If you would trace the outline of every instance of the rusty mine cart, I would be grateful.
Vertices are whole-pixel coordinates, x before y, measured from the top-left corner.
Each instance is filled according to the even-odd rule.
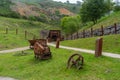
[[[52,56],[50,50],[50,49],[47,44],[47,41],[44,39],[38,39],[34,40],[29,40],[30,44],[30,47],[31,45],[34,50],[34,54],[36,59],[42,59],[42,60],[51,58]]]

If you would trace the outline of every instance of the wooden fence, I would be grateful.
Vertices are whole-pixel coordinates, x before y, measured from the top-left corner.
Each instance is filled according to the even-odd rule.
[[[25,37],[25,39],[35,39],[39,37],[37,36],[36,35],[32,33],[27,31],[28,30],[23,31],[22,29],[22,31],[18,29],[13,29],[5,28],[5,32],[4,30],[3,33],[8,34],[17,34],[15,35],[23,34],[23,37]],[[10,33],[11,32],[13,33]]]
[[[116,22],[114,25],[103,28],[105,27],[101,26],[101,28],[97,29],[90,28],[92,29],[88,30],[84,30],[80,32],[77,32],[73,34],[68,36],[67,38],[66,36],[66,40],[72,40],[80,38],[85,38],[97,36],[100,36],[114,34],[120,34],[120,24],[116,24]]]

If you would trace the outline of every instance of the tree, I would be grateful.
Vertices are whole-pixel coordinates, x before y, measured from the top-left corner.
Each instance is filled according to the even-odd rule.
[[[105,5],[106,9],[105,7],[107,13],[109,13],[112,9],[113,11],[113,7],[114,3],[112,1],[114,0],[105,0]]]
[[[73,34],[75,32],[79,30],[80,22],[80,16],[74,16],[70,17],[66,17],[62,18],[61,23],[61,27],[64,33],[67,35]]]
[[[81,6],[81,1],[76,1],[78,6]]]
[[[82,7],[80,11],[81,18],[83,22],[92,21],[93,21],[94,24],[96,24],[98,19],[102,17],[107,11],[108,6],[107,8],[106,5],[106,4],[105,0],[83,0],[84,2],[82,5]]]
[[[117,4],[114,8],[114,10],[115,12],[120,11],[120,6],[118,5]]]
[[[69,0],[67,0],[66,3],[69,4],[70,3]]]

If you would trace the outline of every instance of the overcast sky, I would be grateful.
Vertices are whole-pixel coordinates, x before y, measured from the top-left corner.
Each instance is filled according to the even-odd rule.
[[[83,1],[81,0],[69,0],[71,4],[72,3],[76,3],[76,1]],[[54,0],[52,1],[57,1],[66,2],[68,0]],[[116,0],[112,0],[115,1],[116,1]],[[119,2],[120,0],[118,0]]]
[[[76,1],[83,1],[81,0],[69,0],[70,3],[76,3]],[[66,2],[68,0],[54,0],[52,1],[57,1]]]

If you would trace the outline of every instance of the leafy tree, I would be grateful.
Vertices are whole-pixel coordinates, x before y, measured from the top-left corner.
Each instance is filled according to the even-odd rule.
[[[81,1],[76,1],[78,6],[80,6],[82,4]]]
[[[67,0],[66,3],[69,4],[70,3],[69,0]]]
[[[117,4],[114,8],[114,10],[115,12],[120,11],[120,6],[118,5]]]
[[[80,14],[83,22],[92,21],[93,21],[94,24],[98,22],[96,21],[103,16],[106,12],[110,10],[111,9],[107,10],[109,9],[107,8],[111,6],[106,7],[107,5],[105,1],[107,0],[83,0],[84,2],[82,5],[82,7],[80,11]]]
[[[114,9],[113,8],[114,3],[112,1],[114,0],[105,0],[105,8],[106,10],[104,11],[109,12]]]
[[[13,11],[11,11],[10,6],[10,5],[14,4],[10,1],[12,0],[0,0],[0,16],[9,17],[16,18],[20,18],[20,15],[17,13]]]
[[[61,23],[61,27],[65,34],[68,35],[73,33],[79,30],[80,22],[80,16],[74,16],[72,17],[66,17],[62,18]]]

